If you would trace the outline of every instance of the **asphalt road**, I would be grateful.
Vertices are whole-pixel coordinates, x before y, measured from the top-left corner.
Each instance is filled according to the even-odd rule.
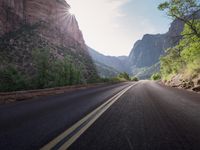
[[[200,94],[163,86],[151,81],[140,81],[125,93],[98,118],[68,149],[74,150],[157,150],[200,150]],[[0,106],[0,150],[35,150],[40,148],[49,142],[96,108],[104,103],[113,96],[134,83],[121,83],[121,84],[102,86],[65,93],[60,95],[44,97],[42,98]]]
[[[0,150],[36,150],[40,148],[66,129],[68,128],[76,122],[94,109],[108,99],[132,83],[119,83],[121,84],[109,85],[104,85],[93,88],[89,88],[75,91],[53,96],[49,96],[41,98],[25,101],[4,105],[0,105]]]
[[[70,147],[70,150],[200,150],[200,95],[195,93],[163,86],[151,81],[140,81],[137,85],[133,87],[125,94],[113,105]]]

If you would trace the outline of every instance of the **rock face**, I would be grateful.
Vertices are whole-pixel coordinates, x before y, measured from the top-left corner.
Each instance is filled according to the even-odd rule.
[[[120,72],[124,72],[124,71],[130,74],[138,77],[142,79],[149,78],[154,72],[158,72],[159,70],[159,60],[161,56],[165,54],[165,50],[176,45],[180,40],[182,37],[181,38],[181,33],[183,29],[184,24],[180,21],[178,20],[174,20],[176,21],[173,21],[170,27],[168,32],[164,34],[158,34],[154,35],[148,34],[144,35],[142,39],[137,41],[135,44],[128,57],[124,56],[118,57],[106,56],[101,54],[90,48],[89,49],[90,54],[92,57],[94,61],[99,62],[110,67],[111,67]],[[97,67],[101,66],[98,63]]]
[[[75,64],[76,63],[83,65],[85,69],[84,71],[85,76],[89,78],[94,75],[96,77],[96,72],[91,57],[90,57],[82,35],[75,17],[69,13],[69,4],[64,0],[0,0],[0,45],[1,52],[0,53],[1,56],[6,56],[7,60],[4,60],[6,64],[7,61],[25,70],[32,70],[31,54],[34,49],[41,48],[46,48],[50,49],[52,54],[55,58],[62,59],[66,55],[71,57]]]
[[[137,41],[134,46],[129,56],[129,63],[131,68],[130,71],[133,75],[139,76],[141,78],[149,78],[153,72],[153,68],[155,68],[155,71],[158,71],[158,65],[160,57],[165,54],[165,50],[176,45],[179,41],[181,38],[181,33],[183,29],[184,24],[180,21],[178,20],[174,20],[176,21],[173,21],[169,30],[166,34],[159,34],[153,35],[147,34],[143,36],[142,40]],[[145,70],[144,69],[146,70],[145,76],[144,74],[140,72]],[[151,71],[148,71],[149,67]]]
[[[152,35],[146,34],[148,35],[144,35],[144,37],[140,40],[136,42],[131,52],[129,57],[130,65],[139,68],[145,67],[149,67],[158,62],[159,61],[159,57],[164,54],[164,43],[165,45],[164,35],[159,35],[161,34],[156,35]]]
[[[43,35],[49,38],[49,40],[56,42],[56,44],[66,44],[66,45],[71,43],[69,42],[65,42],[70,38],[68,37],[75,39],[73,40],[77,41],[84,46],[84,42],[82,34],[79,29],[78,24],[74,16],[71,16],[68,11],[70,7],[64,0],[10,0],[1,0],[0,3],[1,16],[0,20],[1,34],[2,35],[6,33],[20,28],[22,24],[25,24],[34,25],[37,23],[42,23],[48,25],[48,30],[50,29],[62,35],[63,37],[60,36],[56,37],[54,37],[58,34],[54,35],[53,36],[52,32],[48,32],[44,31],[44,29],[41,31]],[[59,39],[57,40],[53,39],[53,37]]]

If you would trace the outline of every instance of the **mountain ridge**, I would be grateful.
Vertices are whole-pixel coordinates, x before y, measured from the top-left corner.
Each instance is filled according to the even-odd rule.
[[[122,56],[114,57],[110,56],[106,56],[102,54],[98,53],[94,54],[89,50],[93,60],[97,60],[103,63],[108,66],[112,67],[122,72],[124,72],[124,71],[128,73],[132,76],[136,76],[142,79],[150,78],[150,76],[154,73],[159,71],[159,60],[161,56],[165,55],[165,51],[169,48],[175,46],[180,40],[182,38],[181,33],[183,31],[184,23],[178,20],[174,20],[171,24],[170,28],[169,29],[166,33],[162,34],[146,34],[139,40],[135,42],[133,47],[130,52],[129,56],[126,57]],[[121,62],[116,66],[111,63],[108,63],[113,60],[111,59],[116,59]],[[124,58],[122,59],[119,58]]]

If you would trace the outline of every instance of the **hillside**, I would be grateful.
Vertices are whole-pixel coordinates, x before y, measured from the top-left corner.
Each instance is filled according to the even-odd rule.
[[[99,64],[95,67],[97,67],[97,69],[101,75],[102,76],[107,76],[108,74],[108,72],[110,72],[109,74],[112,76],[118,74],[120,72],[129,72],[128,59],[128,57],[124,56],[117,57],[113,56],[106,56],[100,53],[89,47],[88,46],[88,50],[93,60],[96,64]],[[105,75],[104,73],[106,68],[107,72],[106,70],[107,73]],[[103,70],[101,69],[104,68]]]
[[[165,55],[165,50],[176,45],[180,40],[181,38],[181,33],[183,29],[184,24],[180,21],[176,20],[172,22],[168,32],[164,34],[159,34],[153,35],[147,34],[143,36],[143,38],[135,43],[133,48],[130,53],[129,57],[130,73],[143,79],[145,78],[149,78],[153,73],[159,71],[159,61],[161,56]]]
[[[106,56],[90,48],[88,48],[90,54],[93,59],[94,62],[101,62],[101,64],[105,65],[119,71],[120,72],[128,72],[130,75],[140,77],[138,78],[145,79],[150,78],[150,77],[154,72],[158,72],[160,69],[160,65],[159,61],[161,56],[165,55],[165,50],[176,45],[180,40],[181,38],[181,33],[183,29],[183,24],[180,20],[176,20],[172,22],[168,32],[164,34],[157,34],[153,35],[149,34],[144,35],[142,39],[137,41],[134,45],[128,57],[126,56],[112,57],[114,56]],[[113,74],[113,70],[111,68],[109,73]],[[99,63],[96,68],[99,70],[100,65]]]
[[[76,73],[77,78],[79,78],[77,82],[88,82],[93,80],[97,75],[95,67],[89,54],[82,35],[75,17],[69,13],[69,4],[64,0],[25,0],[0,0],[0,7],[1,12],[0,17],[0,54],[2,63],[0,65],[1,72],[6,72],[6,69],[13,68],[7,71],[10,73],[10,70],[14,70],[20,75],[26,76],[29,82],[38,76],[42,64],[36,64],[41,61],[35,60],[41,56],[44,65],[44,59],[47,55],[43,56],[44,52],[48,54],[46,65],[50,65],[45,69],[48,71],[42,73],[52,72],[56,73],[56,68],[61,67],[67,66],[68,64],[70,70],[66,70],[66,73]],[[53,83],[59,75],[56,74],[48,80],[48,85],[38,86],[41,88],[48,86],[50,82],[52,87]],[[5,82],[8,75],[1,73],[1,82]],[[74,76],[72,74],[68,83],[72,84]],[[51,68],[53,64],[55,68]],[[61,71],[60,75],[64,73]],[[55,86],[60,84],[55,84]]]

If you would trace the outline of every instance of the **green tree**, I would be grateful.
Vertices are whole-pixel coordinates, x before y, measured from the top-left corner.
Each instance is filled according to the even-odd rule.
[[[165,2],[161,4],[160,4],[158,8],[161,10],[166,12],[168,16],[172,17],[173,19],[177,19],[185,23],[191,30],[190,30],[191,32],[186,34],[192,34],[198,36],[196,37],[200,37],[200,32],[197,27],[195,21],[196,20],[198,15],[199,15],[200,9],[200,2],[197,0],[169,0]]]
[[[117,76],[120,78],[124,79],[128,81],[130,81],[130,77],[128,73],[124,72],[122,73],[121,73]]]
[[[161,74],[160,73],[156,73],[151,76],[151,80],[160,80],[161,78]]]
[[[80,84],[82,80],[81,69],[79,66],[74,63],[73,62],[70,58],[65,57],[63,60],[61,59],[52,58],[52,57],[48,49],[37,49],[39,50],[35,50],[33,55],[36,68],[37,71],[35,81],[37,89],[38,88],[43,88],[61,86],[72,85],[76,84]]]
[[[192,29],[186,24],[182,33],[183,37],[182,39],[177,46],[174,47],[167,50],[167,52],[166,56],[162,57],[161,58],[161,73],[164,78],[168,78],[168,76],[170,76],[174,74],[181,73],[187,74],[190,77],[195,77],[199,72],[200,74],[200,39],[197,35],[193,34],[193,35],[190,34]],[[195,23],[198,31],[200,31],[200,20],[196,20],[194,21]]]
[[[50,53],[48,49],[36,49],[38,50],[34,50],[33,55],[34,63],[36,67],[37,71],[36,76],[36,84],[37,88],[44,88],[48,87],[50,75],[50,70],[51,64],[50,57]]]
[[[131,81],[139,81],[139,79],[138,78],[134,76],[134,77],[131,78]]]
[[[10,65],[5,68],[0,70],[0,91],[9,92],[7,91],[12,91],[23,90],[27,89],[29,85],[26,76],[21,73],[21,72],[16,69],[16,67]]]

